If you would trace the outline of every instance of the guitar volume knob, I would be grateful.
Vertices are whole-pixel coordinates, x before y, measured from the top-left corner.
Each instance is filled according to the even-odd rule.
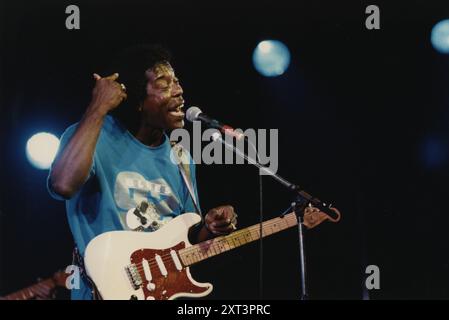
[[[147,284],[147,290],[152,291],[154,291],[156,287],[156,285],[154,283],[150,282]]]

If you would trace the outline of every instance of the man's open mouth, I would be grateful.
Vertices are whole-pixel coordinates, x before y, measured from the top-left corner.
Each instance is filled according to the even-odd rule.
[[[182,110],[184,106],[184,104],[182,104],[178,106],[173,108],[169,109],[169,114],[175,117],[184,117],[184,112]]]

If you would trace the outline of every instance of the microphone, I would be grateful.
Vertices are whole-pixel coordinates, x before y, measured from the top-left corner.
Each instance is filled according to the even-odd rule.
[[[186,112],[186,119],[191,122],[196,121],[200,121],[204,123],[209,127],[217,129],[224,134],[234,137],[238,140],[244,139],[245,137],[243,133],[237,132],[231,127],[227,125],[220,123],[219,121],[212,118],[202,112],[201,109],[195,106],[191,106]]]

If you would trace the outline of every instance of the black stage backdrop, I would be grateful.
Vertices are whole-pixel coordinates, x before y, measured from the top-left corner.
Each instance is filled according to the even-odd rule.
[[[47,131],[60,135],[67,126],[79,120],[88,103],[93,85],[92,73],[99,71],[112,52],[137,43],[163,43],[174,53],[174,65],[183,86],[186,105],[198,105],[207,113],[238,128],[279,128],[279,173],[302,186],[315,196],[331,202],[342,211],[343,217],[339,224],[326,223],[306,233],[306,241],[309,291],[312,299],[411,299],[449,299],[449,244],[447,198],[449,147],[449,56],[436,52],[430,42],[430,33],[436,22],[449,17],[449,2],[421,1],[296,1],[291,3],[283,1],[232,2],[228,1],[1,1],[1,169],[0,220],[1,226],[0,295],[23,287],[69,264],[73,244],[66,220],[64,203],[50,199],[45,186],[47,171],[32,169],[25,156],[25,143],[34,132]],[[239,227],[257,223],[259,218],[257,170],[247,165],[199,165],[197,172],[200,200],[203,210],[222,204],[231,203],[239,214]],[[207,299],[256,299],[260,297],[258,244],[254,243],[207,261],[193,268],[192,273],[198,280],[214,282],[215,290]],[[264,240],[262,297],[266,299],[298,299],[300,290],[299,259],[296,228]],[[289,47],[292,56],[290,68],[279,78],[263,78],[253,67],[251,59],[253,50],[259,41],[270,38],[281,40]],[[264,219],[278,216],[291,202],[291,194],[269,178],[264,177]],[[81,11],[81,30],[67,30],[65,8],[70,4],[77,4]],[[379,5],[381,15],[381,30],[367,30],[365,8],[371,4]],[[380,289],[367,292],[364,288],[367,265],[377,265],[380,269]]]

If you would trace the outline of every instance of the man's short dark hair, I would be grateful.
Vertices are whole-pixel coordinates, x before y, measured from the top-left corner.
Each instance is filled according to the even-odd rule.
[[[127,99],[124,101],[115,109],[110,113],[115,117],[130,131],[132,132],[138,129],[140,118],[138,109],[143,102],[146,96],[146,87],[148,79],[145,73],[148,70],[153,68],[157,65],[163,63],[163,64],[170,63],[171,59],[171,55],[167,49],[160,45],[138,45],[126,49],[118,53],[112,60],[108,69],[108,75],[117,72],[119,73],[118,83],[123,83],[126,87]]]

